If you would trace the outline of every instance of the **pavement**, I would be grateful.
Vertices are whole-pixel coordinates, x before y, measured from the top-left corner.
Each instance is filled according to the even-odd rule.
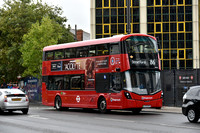
[[[169,113],[175,113],[179,114],[182,113],[182,108],[180,107],[176,107],[164,106],[160,109],[148,108],[144,108],[141,110],[146,112],[147,111],[154,112]],[[41,104],[43,103],[42,102],[30,102],[30,107],[36,107],[45,106]]]

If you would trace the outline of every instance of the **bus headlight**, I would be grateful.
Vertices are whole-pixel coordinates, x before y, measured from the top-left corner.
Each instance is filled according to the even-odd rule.
[[[124,92],[126,98],[128,99],[132,99],[132,98],[129,92]]]

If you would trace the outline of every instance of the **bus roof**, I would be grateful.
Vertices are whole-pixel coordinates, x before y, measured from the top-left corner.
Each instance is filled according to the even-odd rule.
[[[130,34],[128,35],[118,35],[111,37],[98,39],[90,40],[76,42],[68,43],[53,45],[44,47],[43,51],[50,51],[62,49],[77,47],[80,47],[87,46],[100,44],[111,43],[122,41],[130,37],[131,36],[145,36],[153,38],[155,41],[156,39],[156,38],[152,36],[145,34]]]

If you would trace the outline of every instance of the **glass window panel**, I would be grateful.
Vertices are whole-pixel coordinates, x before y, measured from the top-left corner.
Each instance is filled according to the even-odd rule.
[[[184,23],[178,23],[178,27],[179,25],[178,30],[180,31],[184,31]]]
[[[102,25],[96,25],[96,34],[102,34]]]
[[[96,39],[101,38],[102,38],[102,35],[96,35]]]
[[[154,14],[154,7],[148,7],[147,10],[148,16],[150,14]]]
[[[147,17],[147,21],[150,22],[154,22],[154,15],[148,15]]]
[[[175,23],[170,23],[170,31],[173,32],[177,32],[177,24]]]
[[[102,45],[97,45],[97,56],[108,55],[109,53],[108,47],[107,44],[100,44]]]
[[[192,40],[192,33],[186,33],[186,38],[187,42],[188,40]]]
[[[169,0],[162,0],[162,5],[169,5]]]
[[[111,33],[117,33],[117,25],[111,25]]]
[[[76,57],[88,57],[88,47],[79,47],[81,48],[76,48]]]
[[[102,17],[96,17],[96,23],[98,24],[102,24]]]
[[[163,15],[163,20],[164,22],[168,22],[169,20],[169,15]]]
[[[109,0],[104,0],[104,7],[109,7]]]
[[[185,6],[185,13],[188,14],[192,14],[192,6]]]
[[[165,40],[169,42],[169,34],[163,34],[163,40]]]
[[[104,31],[105,35],[106,33],[109,34],[110,32],[110,25],[104,25]]]
[[[178,41],[178,48],[184,48],[184,41]]]
[[[124,23],[124,16],[118,16],[118,23]]]
[[[170,5],[176,5],[176,0],[170,0]]]
[[[177,41],[171,41],[171,48],[177,48]]]
[[[124,24],[119,24],[118,27],[118,33],[124,33]]]
[[[171,14],[170,17],[170,21],[176,21],[176,14]]]
[[[161,32],[161,24],[156,24],[156,32]]]
[[[104,23],[109,23],[109,17],[104,17]]]
[[[169,7],[163,7],[163,14],[169,14]]]
[[[163,48],[169,48],[169,41],[163,41]]]
[[[187,49],[186,52],[186,59],[192,59],[193,57],[192,49]]]
[[[133,8],[133,14],[135,15],[139,15],[139,8]]]
[[[185,69],[185,61],[183,60],[179,60],[179,68],[181,69]]]
[[[161,22],[161,15],[155,15],[155,22]]]
[[[154,4],[154,0],[147,0],[147,5],[149,6],[153,6]]]
[[[169,59],[169,50],[163,50],[163,59]]]
[[[178,50],[179,54],[179,59],[181,59],[185,58],[184,51],[185,50]]]
[[[96,46],[90,46],[89,50],[89,54],[90,58],[91,56],[95,56],[96,54]]]
[[[171,60],[171,69],[177,69],[177,61],[175,60]]]
[[[65,90],[69,90],[70,88],[70,77],[69,76],[65,76],[64,79],[64,88]]]
[[[171,33],[171,40],[177,40],[177,34],[175,33]]]
[[[161,14],[161,7],[155,7],[155,14]]]
[[[111,16],[111,23],[117,23],[117,16]]]
[[[193,69],[193,60],[186,60],[186,68],[189,69]]]
[[[102,9],[96,9],[96,16],[102,16]]]
[[[120,52],[119,48],[119,44],[117,43],[113,44],[110,44],[110,55],[115,54],[119,54]]]
[[[172,6],[174,7],[170,7],[170,13],[172,14],[176,14],[176,7]]]
[[[133,16],[133,22],[139,22],[139,16]]]
[[[155,5],[161,5],[161,0],[155,0]]]
[[[139,6],[139,0],[133,0],[132,3],[133,6]]]
[[[193,48],[193,42],[191,41],[186,41],[186,48]]]
[[[117,9],[111,9],[111,13],[112,17],[113,15],[117,15]]]
[[[53,60],[54,58],[54,52],[50,51],[51,52],[46,52],[45,56],[45,60]]]
[[[97,0],[96,3],[96,7],[102,7],[102,0]]]
[[[180,13],[184,14],[184,6],[178,6],[178,11],[179,15]]]
[[[139,24],[133,24],[133,33],[139,33],[139,29],[140,30]]]
[[[192,0],[185,0],[185,5],[191,5],[192,4]]]
[[[123,15],[123,17],[125,13],[124,12],[124,8],[119,8],[118,11],[118,15]]]
[[[183,0],[178,0],[178,4],[182,4],[180,5],[184,4]]]
[[[184,21],[184,14],[179,14],[178,17],[178,21]]]
[[[171,50],[171,59],[177,59],[177,50]]]
[[[185,21],[192,21],[192,16],[191,18],[192,15],[190,14],[186,14],[185,17]]]
[[[110,0],[111,3],[111,7],[117,7],[117,0]]]
[[[86,88],[84,86],[84,78],[81,77],[83,76],[77,75],[73,75],[75,76],[71,76],[70,81],[70,85],[71,83],[70,88],[71,89],[77,89],[78,90]]]
[[[178,33],[178,41],[182,41],[180,40],[184,41],[184,33]]]
[[[169,23],[163,23],[163,32],[169,32]]]
[[[154,24],[148,24],[148,32],[154,32]]]
[[[192,31],[192,22],[188,22],[190,23],[185,23],[185,30],[188,31]]]
[[[167,60],[163,60],[163,69],[166,69],[164,70],[169,69],[169,61]]]
[[[103,12],[104,16],[109,16],[109,9],[103,9]]]
[[[124,7],[124,0],[118,0],[118,7]]]
[[[55,51],[54,55],[55,53],[54,58],[55,59],[63,59],[64,57],[64,51],[62,50],[60,51]]]

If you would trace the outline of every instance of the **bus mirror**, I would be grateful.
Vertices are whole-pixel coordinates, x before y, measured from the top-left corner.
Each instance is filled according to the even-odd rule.
[[[120,72],[120,68],[116,68],[116,72]]]

